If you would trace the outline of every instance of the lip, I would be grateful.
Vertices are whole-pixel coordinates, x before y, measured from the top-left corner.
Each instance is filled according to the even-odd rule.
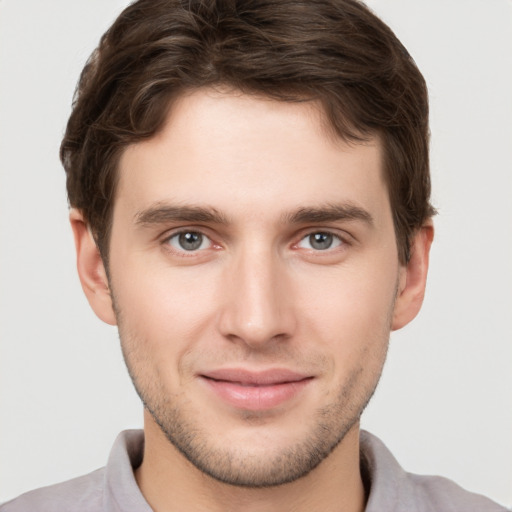
[[[273,369],[255,372],[242,369],[220,369],[201,373],[200,378],[221,400],[236,408],[255,411],[269,410],[293,399],[312,381],[313,376],[301,374],[287,369]]]

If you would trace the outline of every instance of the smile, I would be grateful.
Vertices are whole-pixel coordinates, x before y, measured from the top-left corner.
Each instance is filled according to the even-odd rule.
[[[223,401],[236,408],[254,411],[261,411],[274,408],[294,398],[312,381],[313,377],[286,370],[279,369],[260,372],[252,372],[240,369],[225,369],[208,372],[200,376],[207,386]]]

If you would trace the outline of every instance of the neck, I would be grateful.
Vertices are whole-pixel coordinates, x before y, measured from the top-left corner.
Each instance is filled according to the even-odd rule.
[[[363,512],[365,505],[365,495],[359,467],[359,424],[355,425],[330,455],[307,475],[293,482],[269,488],[248,488],[229,485],[218,481],[204,474],[189,462],[165,437],[157,425],[145,416],[145,443],[143,463],[135,472],[136,479],[143,495],[155,512],[174,512],[180,511],[197,512],[207,510],[211,512],[233,512],[243,510],[249,512],[283,512],[292,511],[297,512],[317,510],[328,511]]]

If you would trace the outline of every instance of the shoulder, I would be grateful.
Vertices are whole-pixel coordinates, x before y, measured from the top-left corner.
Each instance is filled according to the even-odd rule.
[[[76,511],[85,512],[97,512],[103,508],[103,493],[104,467],[88,474],[68,481],[34,490],[26,493],[10,501],[0,505],[0,512],[72,512]]]
[[[418,510],[429,512],[435,512],[439,511],[454,512],[465,512],[469,511],[488,512],[506,512],[506,509],[488,498],[479,494],[467,491],[449,479],[437,476],[425,476],[406,473],[406,481],[407,495],[417,503],[422,503],[423,507]]]
[[[137,430],[129,430],[120,433],[116,439],[110,453],[106,467],[62,483],[38,489],[22,495],[0,506],[0,512],[98,512],[104,510],[133,510],[151,512],[150,508],[138,488],[133,472],[142,460],[144,441],[143,431]]]
[[[404,471],[386,446],[376,437],[362,430],[360,439],[361,451],[361,470],[368,484],[369,497],[366,512],[381,512],[385,511],[402,512],[467,512],[471,511],[486,512],[506,512],[506,509],[484,496],[467,491],[452,481],[443,477],[416,475]]]

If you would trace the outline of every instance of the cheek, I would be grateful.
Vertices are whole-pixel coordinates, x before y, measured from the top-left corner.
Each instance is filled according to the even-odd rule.
[[[121,336],[124,343],[137,343],[139,352],[143,349],[145,358],[160,364],[181,358],[184,353],[192,349],[199,340],[200,335],[211,329],[211,320],[215,314],[215,296],[214,275],[208,279],[189,269],[160,268],[155,265],[138,266],[139,270],[130,274],[129,270],[137,265],[125,265],[123,275],[113,276],[113,286],[116,308],[122,319],[122,329]]]
[[[312,338],[322,341],[327,345],[326,349],[332,352],[335,358],[341,361],[354,361],[374,352],[381,353],[387,345],[396,290],[396,275],[392,272],[377,272],[368,267],[353,272],[341,268],[337,271],[324,279],[316,279],[314,283],[305,284],[304,288],[313,291],[304,295],[301,312],[303,326]]]

